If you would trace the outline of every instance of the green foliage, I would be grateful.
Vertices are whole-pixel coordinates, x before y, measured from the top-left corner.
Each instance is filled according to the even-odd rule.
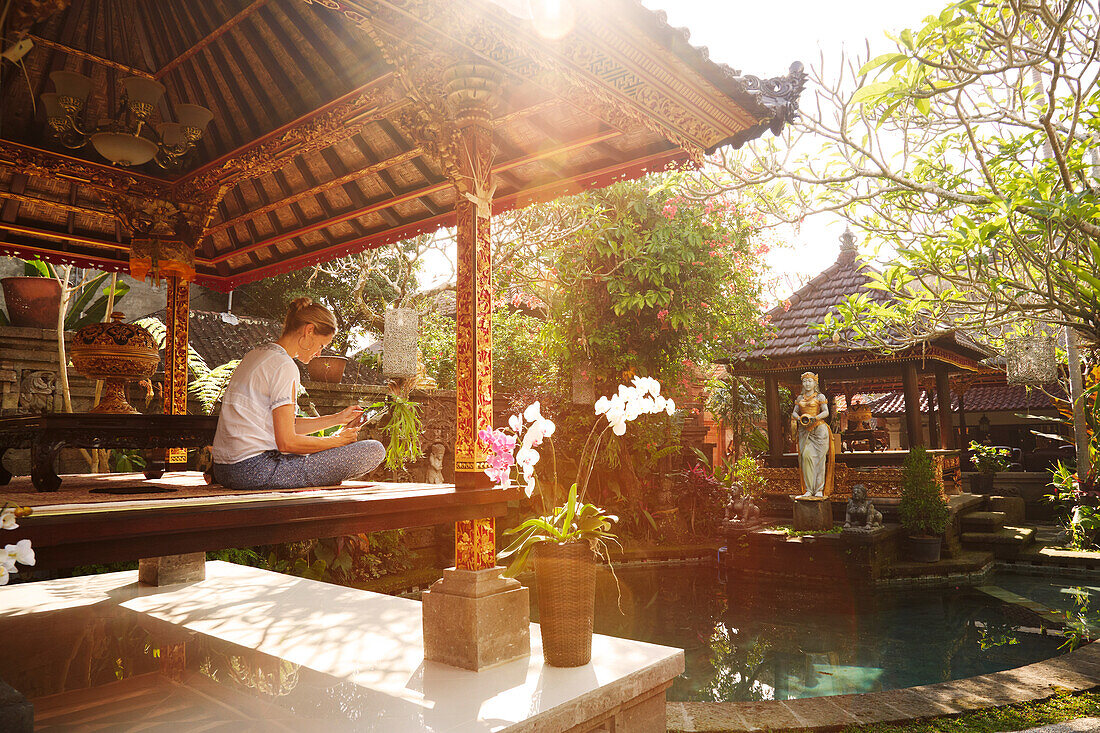
[[[761,472],[763,465],[761,461],[751,456],[744,456],[730,465],[729,476],[729,484],[739,486],[741,492],[754,500],[760,499],[767,486],[767,481],[763,476]]]
[[[973,318],[999,336],[1026,329],[1031,319],[1076,327],[1095,343],[1100,339],[1100,189],[1096,185],[1095,157],[1100,150],[1100,89],[1094,82],[1096,7],[1085,3],[1066,3],[1053,13],[1043,4],[961,1],[926,19],[921,27],[898,35],[896,50],[868,61],[859,72],[871,75],[854,96],[834,163],[813,160],[817,170],[827,170],[824,198],[833,210],[852,203],[852,218],[890,249],[890,264],[874,278],[874,287],[896,297],[886,306],[862,295],[853,295],[822,325],[824,334],[891,347],[953,328]],[[904,157],[890,156],[887,150],[905,149]]]
[[[376,313],[382,313],[388,304],[398,295],[378,270],[363,272],[365,265],[359,256],[349,256],[327,263],[323,267],[307,268],[293,272],[275,275],[242,286],[237,290],[241,311],[254,316],[282,322],[291,301],[298,297],[307,296],[328,307],[336,318],[338,330],[332,345],[339,353],[346,355],[352,334],[371,329],[370,317],[362,311],[353,292],[360,275],[364,275],[363,301]],[[395,256],[383,256],[377,264],[385,274],[397,278],[401,264]]]
[[[795,530],[792,525],[778,525],[773,528],[782,532],[788,537],[802,537],[820,535],[840,535],[843,531],[843,527],[839,526],[835,526],[827,530]]]
[[[421,437],[423,430],[423,425],[419,415],[419,404],[409,400],[394,396],[388,400],[389,414],[381,429],[387,437],[385,465],[392,470],[400,470],[410,461],[414,461],[422,455]]]
[[[1052,480],[1050,486],[1055,490],[1046,498],[1057,505],[1059,519],[1069,538],[1069,548],[1076,550],[1091,550],[1097,548],[1097,540],[1100,535],[1100,497],[1094,492],[1086,492],[1082,491],[1076,472],[1060,461],[1052,473]]]
[[[610,527],[619,520],[617,516],[610,514],[592,504],[579,501],[577,485],[572,484],[566,502],[546,516],[532,517],[503,534],[517,536],[497,557],[502,560],[511,557],[503,576],[514,577],[524,570],[530,553],[537,544],[544,542],[564,543],[569,542],[588,542],[594,550],[606,557],[606,541],[618,543]]]
[[[912,535],[926,535],[935,536],[942,535],[946,529],[949,518],[949,507],[940,484],[936,479],[931,458],[924,446],[913,446],[904,462],[902,494],[899,504],[899,514],[902,526]]]
[[[439,389],[455,389],[456,385],[455,357],[456,349],[456,335],[454,319],[435,312],[431,312],[421,317],[419,324],[418,343],[424,368],[428,375],[435,379]]]
[[[597,384],[614,385],[625,375],[640,373],[674,386],[688,365],[736,354],[751,346],[767,332],[761,312],[761,257],[767,248],[757,240],[758,218],[735,201],[717,197],[700,203],[681,195],[685,174],[673,173],[615,185],[564,199],[553,205],[572,210],[583,225],[548,253],[556,280],[549,301],[566,365],[587,364]]]
[[[379,532],[289,543],[271,547],[266,558],[267,568],[277,572],[344,585],[355,585],[388,574],[404,571],[412,566],[412,554],[403,541],[404,530],[391,530]],[[247,555],[245,564],[252,564],[253,559]]]
[[[188,392],[197,399],[207,415],[211,414],[227,388],[232,375],[241,360],[233,360],[211,369],[194,348],[188,345],[188,365],[191,376],[188,386]],[[150,316],[133,322],[147,329],[152,336],[158,347],[163,349],[167,336],[167,328],[158,318]]]
[[[110,451],[109,458],[112,472],[121,473],[129,473],[144,469],[146,466],[146,461],[141,451],[137,450],[125,450],[117,449]]]
[[[511,395],[521,402],[530,402],[546,394],[559,391],[561,345],[557,342],[559,330],[546,320],[502,305],[493,310],[493,380],[495,393]],[[433,312],[421,317],[418,342],[425,370],[442,389],[455,389],[455,359],[456,339],[454,319]]]
[[[559,329],[552,322],[506,307],[500,307],[493,311],[493,373],[494,391],[515,396],[519,400],[532,401],[542,395],[559,391],[562,386],[559,382],[560,366],[557,356],[562,350],[562,346],[557,340],[560,336]]]
[[[985,445],[975,441],[971,441],[969,449],[973,463],[980,473],[994,473],[1006,471],[1010,464],[1008,449]]]

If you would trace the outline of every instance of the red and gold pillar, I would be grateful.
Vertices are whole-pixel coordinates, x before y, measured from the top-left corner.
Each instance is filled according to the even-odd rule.
[[[491,484],[487,474],[487,446],[477,438],[480,430],[493,428],[492,358],[492,286],[490,229],[493,186],[491,173],[493,154],[491,120],[493,103],[500,86],[500,77],[494,69],[474,64],[461,64],[449,68],[445,82],[447,101],[454,115],[457,132],[455,149],[457,250],[456,355],[457,409],[456,413],[455,480],[458,489],[484,488]],[[484,518],[457,522],[456,528],[456,568],[477,571],[495,566],[495,519]]]
[[[187,415],[188,343],[189,296],[189,281],[176,275],[172,275],[167,278],[168,293],[167,297],[166,320],[167,332],[165,346],[165,357],[163,395],[163,414],[178,415]],[[167,463],[185,463],[187,459],[187,452],[185,448],[172,448],[167,451]]]

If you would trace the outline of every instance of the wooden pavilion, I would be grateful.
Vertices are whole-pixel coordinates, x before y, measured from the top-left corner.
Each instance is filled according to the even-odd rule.
[[[902,462],[910,446],[921,445],[930,448],[938,477],[952,481],[959,471],[959,446],[952,422],[951,381],[994,371],[982,362],[993,354],[958,331],[949,332],[907,349],[887,353],[863,343],[817,343],[812,325],[824,322],[825,315],[850,295],[862,292],[882,303],[888,296],[869,287],[868,265],[858,256],[856,236],[847,230],[841,238],[839,259],[769,313],[776,335],[765,345],[727,364],[731,374],[764,379],[769,451],[766,459],[770,493],[776,498],[801,493],[796,450],[788,433],[792,405],[781,401],[780,387],[789,387],[795,395],[801,390],[801,374],[809,370],[819,376],[819,390],[830,399],[830,412],[835,418],[839,396],[850,410],[853,395],[900,390],[904,396],[904,419],[903,445],[890,445],[887,450],[876,450],[875,435],[863,435],[851,427],[839,443],[858,444],[867,450],[837,450],[833,497],[847,499],[852,484],[863,483],[872,497],[897,497],[900,493]],[[921,395],[933,407],[926,434],[921,417]]]
[[[220,2],[57,0],[15,0],[3,35],[26,72],[3,75],[0,123],[0,253],[163,278],[168,284],[165,415],[185,413],[189,281],[224,289],[447,226],[458,227],[456,487],[386,492],[385,507],[374,512],[369,495],[340,498],[326,492],[282,502],[267,497],[235,500],[231,510],[210,499],[191,501],[184,520],[174,521],[173,499],[147,500],[111,522],[104,504],[88,508],[69,496],[66,507],[47,507],[23,522],[45,565],[69,562],[78,550],[50,552],[76,528],[83,562],[206,550],[242,541],[276,541],[294,515],[299,538],[308,522],[318,531],[337,532],[458,520],[457,567],[477,570],[494,564],[494,521],[510,494],[488,487],[477,431],[492,425],[490,221],[492,213],[681,164],[699,164],[706,152],[780,130],[795,114],[805,75],[796,63],[785,77],[761,79],[713,62],[686,34],[633,0],[586,3],[530,3],[508,0],[224,0]],[[156,148],[152,160],[139,166],[107,144]],[[213,120],[203,129],[202,114],[188,104],[209,108]],[[152,80],[165,88],[147,100]],[[235,516],[250,528],[241,536]]]

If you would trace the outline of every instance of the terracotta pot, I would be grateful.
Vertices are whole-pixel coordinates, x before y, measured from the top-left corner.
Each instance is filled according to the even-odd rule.
[[[543,542],[534,547],[536,585],[538,600],[540,630],[546,664],[558,667],[578,667],[590,663],[593,627],[595,584],[595,559],[588,542],[575,542],[561,543]]]
[[[908,541],[909,557],[916,562],[934,563],[939,561],[941,552],[942,537],[909,536]]]
[[[307,370],[311,379],[318,382],[337,383],[341,381],[348,359],[342,356],[317,356],[310,360],[307,366]]]
[[[976,494],[983,495],[992,495],[994,487],[995,473],[978,473],[971,476],[971,491]]]
[[[9,321],[12,326],[56,329],[58,320],[61,296],[61,283],[51,277],[10,277],[0,279],[7,309]]]

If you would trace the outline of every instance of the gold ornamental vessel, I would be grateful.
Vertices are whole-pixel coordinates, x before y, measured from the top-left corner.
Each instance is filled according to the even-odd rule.
[[[138,414],[137,410],[126,400],[125,386],[127,382],[151,378],[160,362],[159,349],[151,334],[139,325],[122,323],[123,313],[113,312],[110,322],[94,323],[83,327],[74,334],[70,349],[72,364],[78,372],[90,378],[104,381],[104,389],[101,401],[91,412],[113,414]]]

